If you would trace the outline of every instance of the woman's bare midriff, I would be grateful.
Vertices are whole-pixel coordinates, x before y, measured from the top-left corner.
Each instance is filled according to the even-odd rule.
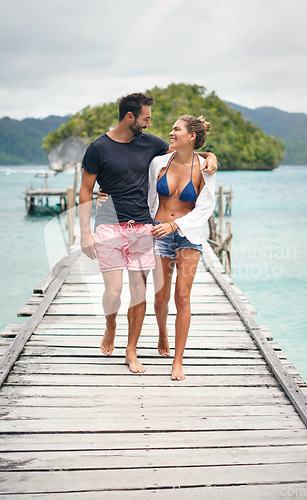
[[[181,200],[176,199],[159,195],[159,207],[154,220],[161,222],[172,221],[178,218],[182,217],[190,212],[195,207],[195,202],[185,202]]]

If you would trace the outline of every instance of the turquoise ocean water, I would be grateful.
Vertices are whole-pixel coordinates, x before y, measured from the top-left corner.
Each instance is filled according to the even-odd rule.
[[[307,167],[282,166],[271,172],[234,171],[217,173],[217,184],[222,183],[225,190],[232,184],[234,195],[231,217],[225,219],[231,221],[233,234],[232,249],[232,277],[258,311],[257,320],[259,324],[267,326],[288,357],[296,366],[303,377],[307,380],[307,326],[306,322],[307,302],[307,271],[306,260],[307,238]],[[43,217],[27,217],[25,209],[23,191],[28,187],[42,187],[45,180],[34,177],[40,171],[46,171],[47,167],[20,166],[16,167],[0,167],[0,226],[1,230],[0,249],[1,282],[0,295],[0,329],[9,323],[24,322],[24,318],[17,319],[16,314],[30,296],[33,288],[49,270],[49,265],[64,249],[63,242],[64,226],[51,216]],[[49,186],[65,188],[73,183],[73,172],[64,172],[49,180]]]

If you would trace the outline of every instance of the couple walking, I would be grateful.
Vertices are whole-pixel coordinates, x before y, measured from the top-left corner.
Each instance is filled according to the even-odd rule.
[[[84,156],[79,202],[79,211],[82,251],[91,259],[97,258],[104,282],[103,307],[106,320],[106,330],[100,346],[103,354],[112,355],[116,328],[116,318],[120,303],[123,280],[123,268],[128,270],[131,301],[128,310],[128,341],[125,361],[132,373],[143,373],[145,369],[138,359],[136,350],[145,314],[146,304],[146,279],[150,270],[154,269],[155,295],[155,310],[159,331],[158,349],[161,355],[170,356],[167,329],[168,304],[170,297],[172,275],[176,265],[177,270],[175,297],[177,312],[175,327],[175,350],[171,379],[180,380],[185,378],[182,367],[184,351],[191,319],[190,302],[190,293],[201,251],[201,228],[213,211],[215,202],[214,173],[218,167],[216,157],[211,153],[195,153],[194,150],[203,146],[211,126],[203,118],[184,115],[177,119],[170,134],[171,147],[165,140],[142,131],[150,126],[152,98],[140,93],[124,96],[119,102],[119,121],[115,128],[99,137],[89,145]],[[95,220],[94,237],[91,232],[90,221],[93,191],[96,179],[100,187],[99,203]]]

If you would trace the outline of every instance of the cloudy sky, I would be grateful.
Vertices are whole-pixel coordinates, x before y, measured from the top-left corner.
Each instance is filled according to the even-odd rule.
[[[30,116],[43,117],[52,114],[63,115],[76,112],[87,106],[115,100],[121,95],[135,91],[144,91],[157,85],[163,87],[172,82],[196,83],[216,92],[221,98],[253,108],[260,106],[274,106],[287,111],[307,113],[307,39],[306,34],[307,0],[150,0],[0,0],[0,49],[1,53],[0,78],[0,117],[8,116],[20,119]]]

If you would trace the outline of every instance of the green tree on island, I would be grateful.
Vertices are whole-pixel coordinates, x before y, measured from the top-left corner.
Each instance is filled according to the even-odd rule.
[[[155,105],[152,117],[152,125],[150,132],[169,141],[169,133],[176,119],[181,115],[187,113],[197,116],[202,115],[212,124],[212,129],[207,140],[220,161],[220,170],[253,169],[269,170],[278,166],[283,157],[284,146],[280,139],[266,134],[253,123],[244,119],[240,113],[235,111],[221,100],[214,92],[207,95],[205,87],[197,85],[180,83],[181,84],[171,84],[166,88],[155,87],[145,93],[155,98]],[[57,130],[48,134],[43,141],[43,147],[46,152],[50,151],[54,146],[70,136],[80,136],[85,138],[90,142],[116,125],[118,118],[118,103],[114,102],[99,106],[87,107],[73,116]],[[206,145],[201,149],[206,150]]]

